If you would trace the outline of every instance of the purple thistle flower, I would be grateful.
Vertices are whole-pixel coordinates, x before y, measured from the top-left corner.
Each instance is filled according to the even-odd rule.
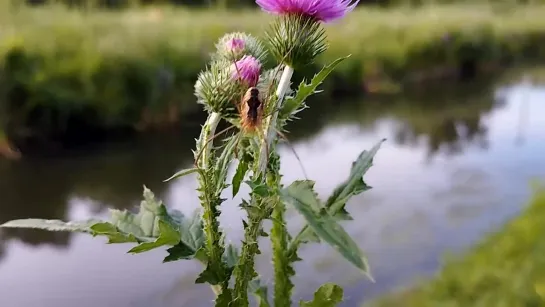
[[[293,14],[309,16],[323,22],[329,22],[344,17],[344,15],[354,9],[360,0],[282,0],[256,0],[256,2],[263,10],[276,15]]]
[[[251,87],[256,86],[259,80],[260,73],[261,67],[261,63],[255,57],[246,55],[241,59],[237,61],[231,65],[231,72],[233,77],[247,83],[247,85]]]
[[[223,35],[216,44],[217,53],[214,55],[218,59],[222,59],[231,61],[240,60],[245,55],[250,55],[261,61],[265,59],[266,55],[266,51],[260,40],[251,35],[240,32],[234,32]]]
[[[236,37],[234,37],[225,42],[225,46],[227,50],[231,52],[236,54],[241,51],[244,50],[246,44],[245,43],[244,39]]]

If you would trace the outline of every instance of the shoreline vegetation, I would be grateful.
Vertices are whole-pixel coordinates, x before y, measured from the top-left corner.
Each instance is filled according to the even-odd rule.
[[[0,148],[19,148],[21,152],[44,149],[50,144],[72,145],[118,135],[122,136],[138,131],[170,127],[200,112],[200,108],[193,98],[193,84],[214,43],[226,31],[242,31],[260,35],[269,16],[252,9],[225,11],[179,8],[169,6],[111,11],[96,10],[88,11],[69,10],[60,6],[30,7],[7,7],[4,1],[0,22],[0,109],[4,114],[0,120]],[[309,71],[316,71],[326,63],[341,55],[352,54],[351,60],[340,66],[324,87],[334,97],[374,93],[397,93],[418,84],[426,84],[441,79],[471,79],[480,72],[541,61],[545,58],[545,20],[539,17],[545,15],[545,5],[496,6],[485,4],[465,5],[433,5],[415,8],[359,8],[341,24],[327,26],[330,49]]]
[[[527,206],[523,208],[521,214],[516,216],[498,230],[490,234],[480,243],[456,260],[447,261],[445,265],[435,277],[416,286],[408,289],[384,295],[375,300],[362,305],[362,307],[388,307],[392,306],[423,307],[450,306],[454,307],[471,306],[491,307],[500,306],[542,306],[545,299],[545,259],[543,255],[545,251],[545,243],[543,239],[545,232],[545,224],[541,221],[545,211],[545,186],[541,183],[534,188],[534,193]]]

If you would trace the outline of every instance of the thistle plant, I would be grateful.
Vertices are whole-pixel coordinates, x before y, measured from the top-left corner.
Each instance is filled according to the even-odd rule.
[[[56,220],[26,219],[7,222],[0,227],[38,228],[53,231],[81,232],[108,237],[108,243],[135,243],[129,253],[141,253],[157,248],[167,248],[166,262],[192,259],[201,262],[205,268],[196,279],[196,283],[208,283],[215,294],[215,307],[249,307],[249,294],[254,295],[260,307],[270,306],[283,307],[292,306],[294,263],[301,260],[297,253],[302,244],[325,242],[372,280],[366,259],[357,245],[338,222],[352,219],[345,207],[350,198],[371,188],[362,180],[383,140],[368,151],[363,151],[353,163],[347,179],[336,187],[329,198],[323,203],[314,190],[314,182],[308,179],[295,181],[287,186],[281,185],[280,160],[276,148],[281,136],[284,140],[285,126],[308,107],[306,101],[312,95],[320,92],[318,87],[345,57],[333,61],[308,81],[304,80],[295,89],[291,89],[291,79],[295,70],[311,63],[327,49],[326,36],[323,23],[340,19],[357,5],[348,0],[256,0],[262,9],[277,16],[262,39],[240,32],[230,33],[220,38],[206,68],[199,75],[195,87],[195,97],[209,115],[196,142],[194,167],[176,172],[168,181],[190,174],[196,174],[198,181],[198,192],[201,208],[188,217],[176,210],[170,210],[145,186],[139,212],[111,210],[111,219],[107,221],[92,220],[73,222]],[[247,216],[243,219],[244,239],[240,247],[226,243],[218,220],[223,191],[231,187],[233,197],[237,195],[242,184],[248,185],[252,191],[240,204]],[[272,244],[272,262],[274,266],[274,280],[272,304],[268,294],[269,287],[261,282],[255,267],[255,256],[260,253],[259,242],[262,237],[269,237]],[[312,301],[300,302],[300,306],[333,307],[343,300],[343,291],[339,286],[328,283],[318,289]],[[287,232],[285,214],[286,206],[292,206],[306,220],[306,225],[293,237]],[[230,127],[220,132],[216,131],[221,119],[231,123]],[[219,141],[214,139],[232,128],[237,132]],[[273,221],[270,234],[262,227],[266,219]],[[269,55],[277,61],[268,69],[264,61]],[[232,178],[228,178],[228,169],[236,164],[236,170]]]

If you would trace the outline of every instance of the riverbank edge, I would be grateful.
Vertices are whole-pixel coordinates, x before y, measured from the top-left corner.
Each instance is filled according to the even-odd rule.
[[[7,120],[2,125],[7,136],[4,143],[13,143],[8,148],[21,148],[24,154],[27,142],[42,143],[53,141],[58,143],[83,142],[88,138],[96,139],[117,130],[133,132],[172,126],[200,112],[200,106],[193,101],[193,84],[198,73],[203,67],[209,50],[205,52],[197,45],[181,50],[164,42],[155,47],[155,56],[137,57],[108,52],[88,55],[84,44],[58,44],[46,51],[33,45],[31,32],[36,30],[26,30],[27,40],[18,40],[16,35],[3,44],[0,86]],[[333,42],[329,51],[314,65],[299,73],[295,81],[303,75],[310,76],[334,58],[351,53],[350,61],[345,61],[322,86],[328,96],[320,95],[323,101],[328,98],[402,92],[408,87],[424,87],[437,82],[454,82],[458,80],[470,80],[479,74],[494,73],[506,67],[532,62],[545,62],[545,28],[536,30],[535,25],[494,30],[492,25],[468,22],[447,29],[444,36],[431,35],[412,47],[406,47],[400,54],[360,51],[367,47],[338,48],[347,37],[337,38],[331,35]],[[384,50],[396,49],[389,45],[408,33],[391,31],[383,35]],[[89,69],[88,58],[103,64]],[[62,71],[57,68],[59,61],[66,62],[69,67]],[[216,39],[208,37],[208,46]],[[84,34],[75,34],[85,41]],[[388,16],[388,11],[379,13]],[[214,33],[223,32],[215,28]],[[416,16],[414,23],[420,22]],[[374,47],[380,49],[378,42]]]
[[[514,217],[498,230],[490,233],[475,246],[458,257],[448,257],[443,267],[437,275],[416,285],[387,294],[362,305],[362,307],[382,307],[401,306],[405,307],[468,306],[494,307],[503,304],[507,306],[541,306],[545,300],[545,260],[542,256],[545,251],[545,224],[541,221],[545,213],[545,185],[541,182],[533,182],[533,194],[519,215]]]
[[[205,113],[201,109],[190,110],[177,115],[176,110],[166,115],[169,119],[163,120],[165,115],[155,116],[144,107],[142,119],[136,123],[111,129],[100,127],[91,128],[91,140],[87,140],[72,130],[69,137],[78,139],[77,144],[72,144],[69,138],[67,144],[62,143],[66,140],[62,137],[55,140],[11,137],[0,128],[0,157],[12,160],[18,160],[23,157],[27,148],[31,153],[37,150],[42,151],[58,152],[65,145],[69,148],[84,145],[88,143],[106,141],[112,138],[124,138],[137,133],[153,130],[158,131],[165,129],[169,130],[176,127],[186,119],[192,119]],[[477,65],[472,77],[462,77],[460,68],[452,66],[437,66],[437,68],[426,71],[421,71],[408,72],[406,78],[395,83],[392,79],[374,76],[362,81],[359,87],[334,86],[328,85],[329,90],[334,91],[332,96],[341,97],[345,99],[355,98],[366,99],[371,99],[375,96],[386,97],[394,97],[403,93],[407,87],[414,87],[410,90],[422,91],[434,86],[446,83],[456,84],[462,80],[470,82],[475,78],[492,76],[496,74],[500,74],[511,69],[516,69],[517,66],[505,66],[500,62],[488,62]],[[317,97],[317,101],[313,101],[314,107],[318,103],[324,103],[329,97]],[[338,82],[344,80],[340,74],[333,73],[332,77]],[[545,61],[537,62],[533,64],[545,65]],[[170,106],[169,111],[177,108],[174,106]],[[530,63],[526,62],[520,66],[525,66]],[[22,147],[16,146],[22,143]]]

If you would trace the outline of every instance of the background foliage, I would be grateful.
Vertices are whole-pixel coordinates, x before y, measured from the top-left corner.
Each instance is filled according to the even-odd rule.
[[[178,123],[183,115],[200,113],[200,109],[192,96],[196,76],[211,51],[211,46],[223,33],[236,29],[260,35],[269,16],[247,9],[232,11],[216,11],[165,6],[128,9],[117,12],[72,10],[62,6],[40,6],[33,8],[1,2],[0,16],[0,109],[4,110],[0,119],[0,129],[22,151],[43,150],[54,144],[66,146],[145,129],[160,128]],[[334,95],[396,90],[408,82],[417,82],[449,76],[465,78],[474,75],[478,68],[531,61],[541,61],[545,56],[545,7],[539,5],[503,7],[481,3],[468,5],[444,5],[419,8],[366,8],[355,11],[341,24],[328,26],[327,31],[331,46],[328,53],[318,59],[316,65],[296,73],[295,82],[332,60],[348,53],[352,54],[351,60],[339,66],[325,86],[326,93]]]
[[[255,1],[249,0],[198,0],[194,1],[184,0],[13,0],[24,4],[39,5],[54,3],[62,3],[73,8],[82,8],[97,7],[115,9],[134,6],[145,5],[168,4],[196,7],[215,7],[226,8],[249,7],[255,6]],[[361,0],[358,5],[361,6],[373,6],[388,7],[404,5],[413,6],[420,6],[430,4],[446,4],[475,2],[488,3],[498,3],[506,5],[533,4],[545,2],[542,0],[475,0],[471,1],[467,0]]]

